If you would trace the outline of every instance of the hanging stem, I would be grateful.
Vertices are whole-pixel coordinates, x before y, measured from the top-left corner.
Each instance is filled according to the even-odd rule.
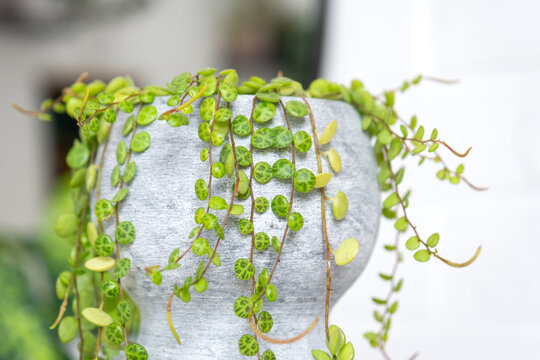
[[[172,301],[174,294],[174,292],[172,292],[170,296],[169,296],[167,308],[167,316],[168,322],[170,329],[178,344],[179,345],[181,345],[181,342],[179,336],[174,327],[172,320],[171,308],[172,306]]]
[[[331,248],[328,237],[326,218],[325,201],[326,197],[324,187],[320,187],[321,199],[321,209],[322,227],[326,250],[326,290],[325,313],[325,329],[327,338],[329,338],[329,310],[331,286]],[[308,108],[311,122],[315,147],[317,160],[318,174],[322,173],[321,153],[319,147],[318,137],[313,112],[307,100],[303,94],[300,93],[297,95],[301,97]]]
[[[299,340],[305,336],[315,327],[319,320],[318,316],[305,330],[296,336],[288,339],[276,339],[268,336],[260,331],[256,326],[253,321],[251,317],[249,319],[250,326],[254,332],[262,339],[270,343],[277,344],[287,344],[295,342]]]
[[[397,185],[397,178],[392,167],[391,161],[389,160],[387,155],[388,151],[386,144],[382,149],[384,156],[384,160],[388,167],[392,181],[394,189],[396,195],[405,219],[408,224],[413,230],[418,240],[425,248],[429,253],[429,254],[434,256],[448,265],[452,267],[456,267],[458,268],[465,267],[471,264],[476,260],[479,255],[481,251],[481,246],[478,247],[474,255],[468,260],[464,262],[460,263],[455,262],[448,260],[444,258],[439,255],[429,247],[425,241],[421,238],[416,228],[413,224],[408,216],[405,204],[403,199],[400,195],[399,189]]]
[[[254,304],[264,296],[266,288],[270,285],[278,264],[279,264],[283,249],[286,239],[289,227],[287,221],[285,227],[277,257],[272,267],[267,284],[265,285],[265,289],[259,295],[253,303]],[[295,190],[294,183],[294,176],[293,174],[292,181],[291,193],[289,205],[289,210],[288,214],[292,213],[292,206],[293,208]],[[284,112],[284,115],[289,131],[291,131],[291,127],[289,119],[285,107],[281,101],[280,102],[281,106]],[[295,159],[295,147],[293,142],[292,145],[292,163],[294,168],[296,164]]]
[[[254,172],[254,156],[253,145],[250,140],[249,151],[252,156],[252,160],[250,166],[249,188],[250,194],[251,205],[250,212],[250,221],[253,226],[253,230],[251,233],[250,256],[250,263],[253,263],[254,248],[255,242],[255,230],[254,219],[255,201],[254,192],[252,184]],[[252,108],[250,114],[249,121],[251,125],[251,137],[253,137],[254,129],[253,116],[257,98],[254,95],[252,102]],[[255,281],[255,277],[252,277],[251,297],[254,293],[256,283]],[[256,314],[252,314],[255,324],[258,322]],[[260,352],[258,349],[257,354],[258,360],[262,358],[260,356]],[[254,331],[254,337],[257,342],[257,335]]]

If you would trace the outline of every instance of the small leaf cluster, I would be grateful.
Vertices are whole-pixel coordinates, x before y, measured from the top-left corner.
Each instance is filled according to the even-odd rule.
[[[355,355],[354,347],[351,342],[346,342],[346,337],[343,331],[339,327],[335,325],[331,325],[328,330],[328,336],[326,340],[327,350],[328,348],[329,353],[321,350],[312,350],[312,355],[315,360],[353,360]]]

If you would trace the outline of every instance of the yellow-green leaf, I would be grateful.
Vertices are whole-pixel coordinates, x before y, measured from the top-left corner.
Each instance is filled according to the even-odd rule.
[[[341,172],[342,164],[341,158],[339,154],[336,150],[332,148],[327,153],[328,158],[331,166],[333,170],[337,173]]]
[[[333,176],[333,174],[329,172],[324,172],[326,173],[321,173],[316,175],[315,177],[316,179],[315,188],[320,188],[324,187],[329,183]]]
[[[337,122],[336,120],[332,120],[325,128],[320,138],[319,143],[319,144],[323,145],[326,144],[331,141],[335,134],[337,129]]]
[[[359,241],[353,238],[348,238],[342,242],[338,248],[334,253],[334,257],[335,261],[338,266],[342,266],[347,264],[351,262],[356,256],[359,250]]]
[[[110,269],[114,266],[115,262],[114,258],[108,257],[94,257],[85,262],[85,266],[88,270],[96,272],[101,272],[106,271]]]
[[[113,322],[113,318],[108,314],[102,310],[96,308],[90,307],[82,310],[81,315],[87,320],[91,323],[99,327],[105,327],[109,325]]]

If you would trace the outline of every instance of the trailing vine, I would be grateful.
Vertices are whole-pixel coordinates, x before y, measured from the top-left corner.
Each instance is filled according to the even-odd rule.
[[[464,267],[475,261],[481,248],[466,262],[454,262],[440,255],[437,248],[440,236],[436,232],[425,239],[407,213],[411,192],[400,189],[406,169],[399,164],[409,156],[418,158],[420,165],[427,160],[443,166],[437,172],[437,178],[456,184],[463,182],[476,190],[482,190],[465,178],[463,164],[452,171],[437,150],[441,145],[457,157],[466,157],[470,150],[460,153],[438,137],[438,131],[434,128],[429,138],[415,116],[406,122],[394,108],[394,95],[422,82],[421,76],[381,95],[371,95],[360,81],[354,80],[349,87],[318,78],[305,91],[300,83],[280,75],[268,82],[255,76],[239,85],[237,71],[205,68],[194,74],[182,73],[165,86],[136,87],[128,77],[117,77],[107,84],[99,80],[86,83],[87,74],[83,74],[57,98],[45,101],[39,111],[28,111],[14,104],[16,110],[43,120],[51,120],[51,112],[66,113],[75,120],[80,128],[80,140],[76,140],[65,160],[72,171],[70,186],[73,190],[74,211],[59,218],[55,228],[59,235],[74,240],[74,250],[69,260],[71,269],[60,274],[56,284],[57,295],[62,301],[58,316],[51,329],[58,327],[59,340],[66,343],[78,338],[80,358],[113,358],[123,351],[127,360],[148,359],[145,346],[130,341],[130,336],[136,330],[137,314],[135,305],[122,286],[122,278],[131,270],[131,259],[122,257],[121,246],[133,243],[136,235],[135,224],[120,220],[119,209],[129,192],[129,185],[138,170],[131,153],[144,153],[151,145],[150,134],[143,130],[158,118],[174,128],[189,125],[194,102],[199,100],[200,116],[197,131],[199,139],[208,145],[200,153],[200,162],[207,167],[208,179],[199,179],[192,185],[200,203],[193,215],[195,223],[189,235],[191,243],[186,249],[174,248],[164,265],[141,264],[154,284],[160,287],[166,272],[178,270],[181,260],[192,253],[201,259],[196,272],[174,287],[168,299],[167,318],[172,335],[180,346],[181,340],[176,328],[185,324],[172,324],[173,300],[177,298],[186,303],[192,300],[192,288],[197,293],[205,292],[209,286],[205,276],[212,265],[220,267],[219,247],[230,216],[242,217],[238,222],[238,238],[250,237],[250,253],[234,262],[234,272],[239,281],[251,281],[251,290],[234,301],[234,313],[249,323],[253,334],[239,334],[238,349],[242,355],[268,360],[276,359],[272,350],[260,351],[259,340],[274,344],[291,343],[304,337],[319,321],[318,317],[300,333],[288,339],[280,339],[267,335],[273,328],[273,318],[268,309],[278,296],[278,287],[272,282],[290,231],[300,231],[304,223],[303,215],[295,207],[295,192],[306,193],[319,189],[323,243],[325,248],[326,284],[324,325],[328,352],[314,349],[311,353],[316,360],[346,360],[354,358],[354,347],[339,327],[328,324],[332,278],[331,268],[332,256],[337,266],[344,266],[354,259],[359,249],[358,240],[351,238],[344,240],[336,249],[332,249],[327,229],[327,204],[331,203],[332,215],[338,221],[346,217],[349,205],[347,195],[340,190],[330,198],[324,188],[342,168],[341,157],[335,149],[322,150],[333,138],[339,123],[333,119],[320,134],[315,116],[307,99],[311,97],[343,101],[352,104],[361,115],[362,129],[371,139],[378,166],[378,180],[381,190],[388,193],[383,201],[382,215],[393,221],[397,234],[394,243],[383,246],[396,257],[391,272],[378,274],[390,287],[385,298],[373,298],[373,302],[383,308],[374,311],[374,318],[381,325],[378,331],[365,333],[365,337],[389,359],[385,349],[392,318],[399,304],[394,298],[404,282],[396,278],[398,266],[403,256],[400,250],[400,234],[413,232],[404,245],[420,263],[435,258],[453,267]],[[119,142],[115,151],[117,164],[111,174],[103,174],[103,164],[108,152],[109,138],[119,112],[128,114],[121,130],[125,140]],[[290,194],[275,193],[271,200],[256,194],[252,183],[266,184],[273,178],[290,183]],[[257,230],[256,216],[269,210],[276,216],[276,223],[283,225],[281,239]],[[271,165],[264,161],[256,161],[257,150],[270,149],[290,149],[290,158],[281,158]],[[270,247],[276,252],[271,270],[264,268],[257,273],[254,264],[254,256]],[[297,169],[296,153],[305,153],[313,149],[316,155],[317,174],[305,168]],[[231,105],[239,95],[250,95],[253,99],[250,114],[232,114]],[[215,181],[230,181],[231,196],[229,201],[212,191]],[[291,121],[297,118],[310,118],[311,134],[303,131],[292,132]],[[101,184],[106,175],[117,192],[111,199],[101,198]],[[160,114],[153,104],[156,96],[167,96],[168,110]],[[115,219],[115,239],[105,233],[103,223],[109,216]],[[286,126],[266,126],[279,109],[283,112]],[[249,138],[249,148],[235,145],[235,137]],[[244,217],[245,209],[239,201],[249,199],[249,216]],[[323,158],[327,159],[333,172],[323,172]],[[64,316],[71,297],[73,316]],[[224,214],[221,224],[216,214]],[[295,97],[285,102],[282,96]],[[219,159],[212,155],[219,149]]]

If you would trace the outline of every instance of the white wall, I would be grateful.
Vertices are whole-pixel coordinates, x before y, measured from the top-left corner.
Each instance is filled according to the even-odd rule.
[[[422,234],[441,232],[440,252],[458,261],[471,255],[478,244],[483,244],[483,252],[475,265],[465,269],[452,269],[435,261],[425,264],[417,263],[406,249],[401,273],[405,280],[388,347],[393,359],[407,359],[419,350],[421,359],[530,359],[538,357],[537,346],[540,342],[540,283],[538,279],[540,250],[540,163],[537,150],[537,135],[540,129],[538,102],[540,93],[540,2],[533,0],[513,1],[462,0],[448,1],[409,0],[352,1],[331,1],[325,51],[323,77],[347,82],[354,77],[360,78],[375,92],[398,85],[402,79],[411,78],[418,73],[452,79],[461,79],[460,85],[446,86],[427,82],[398,99],[398,108],[405,115],[417,114],[426,128],[437,127],[442,137],[463,150],[472,144],[473,150],[465,162],[467,176],[477,184],[489,186],[489,192],[477,193],[463,185],[453,187],[434,178],[437,167],[427,164],[421,169],[410,168],[407,174],[415,189],[412,196],[410,211]],[[376,272],[390,269],[392,258],[381,249],[383,242],[393,240],[392,225],[386,221],[381,231],[380,243],[365,273],[335,309],[331,320],[345,329],[362,359],[381,359],[380,354],[370,350],[361,333],[376,329],[369,298],[375,295],[384,296],[387,290]]]

